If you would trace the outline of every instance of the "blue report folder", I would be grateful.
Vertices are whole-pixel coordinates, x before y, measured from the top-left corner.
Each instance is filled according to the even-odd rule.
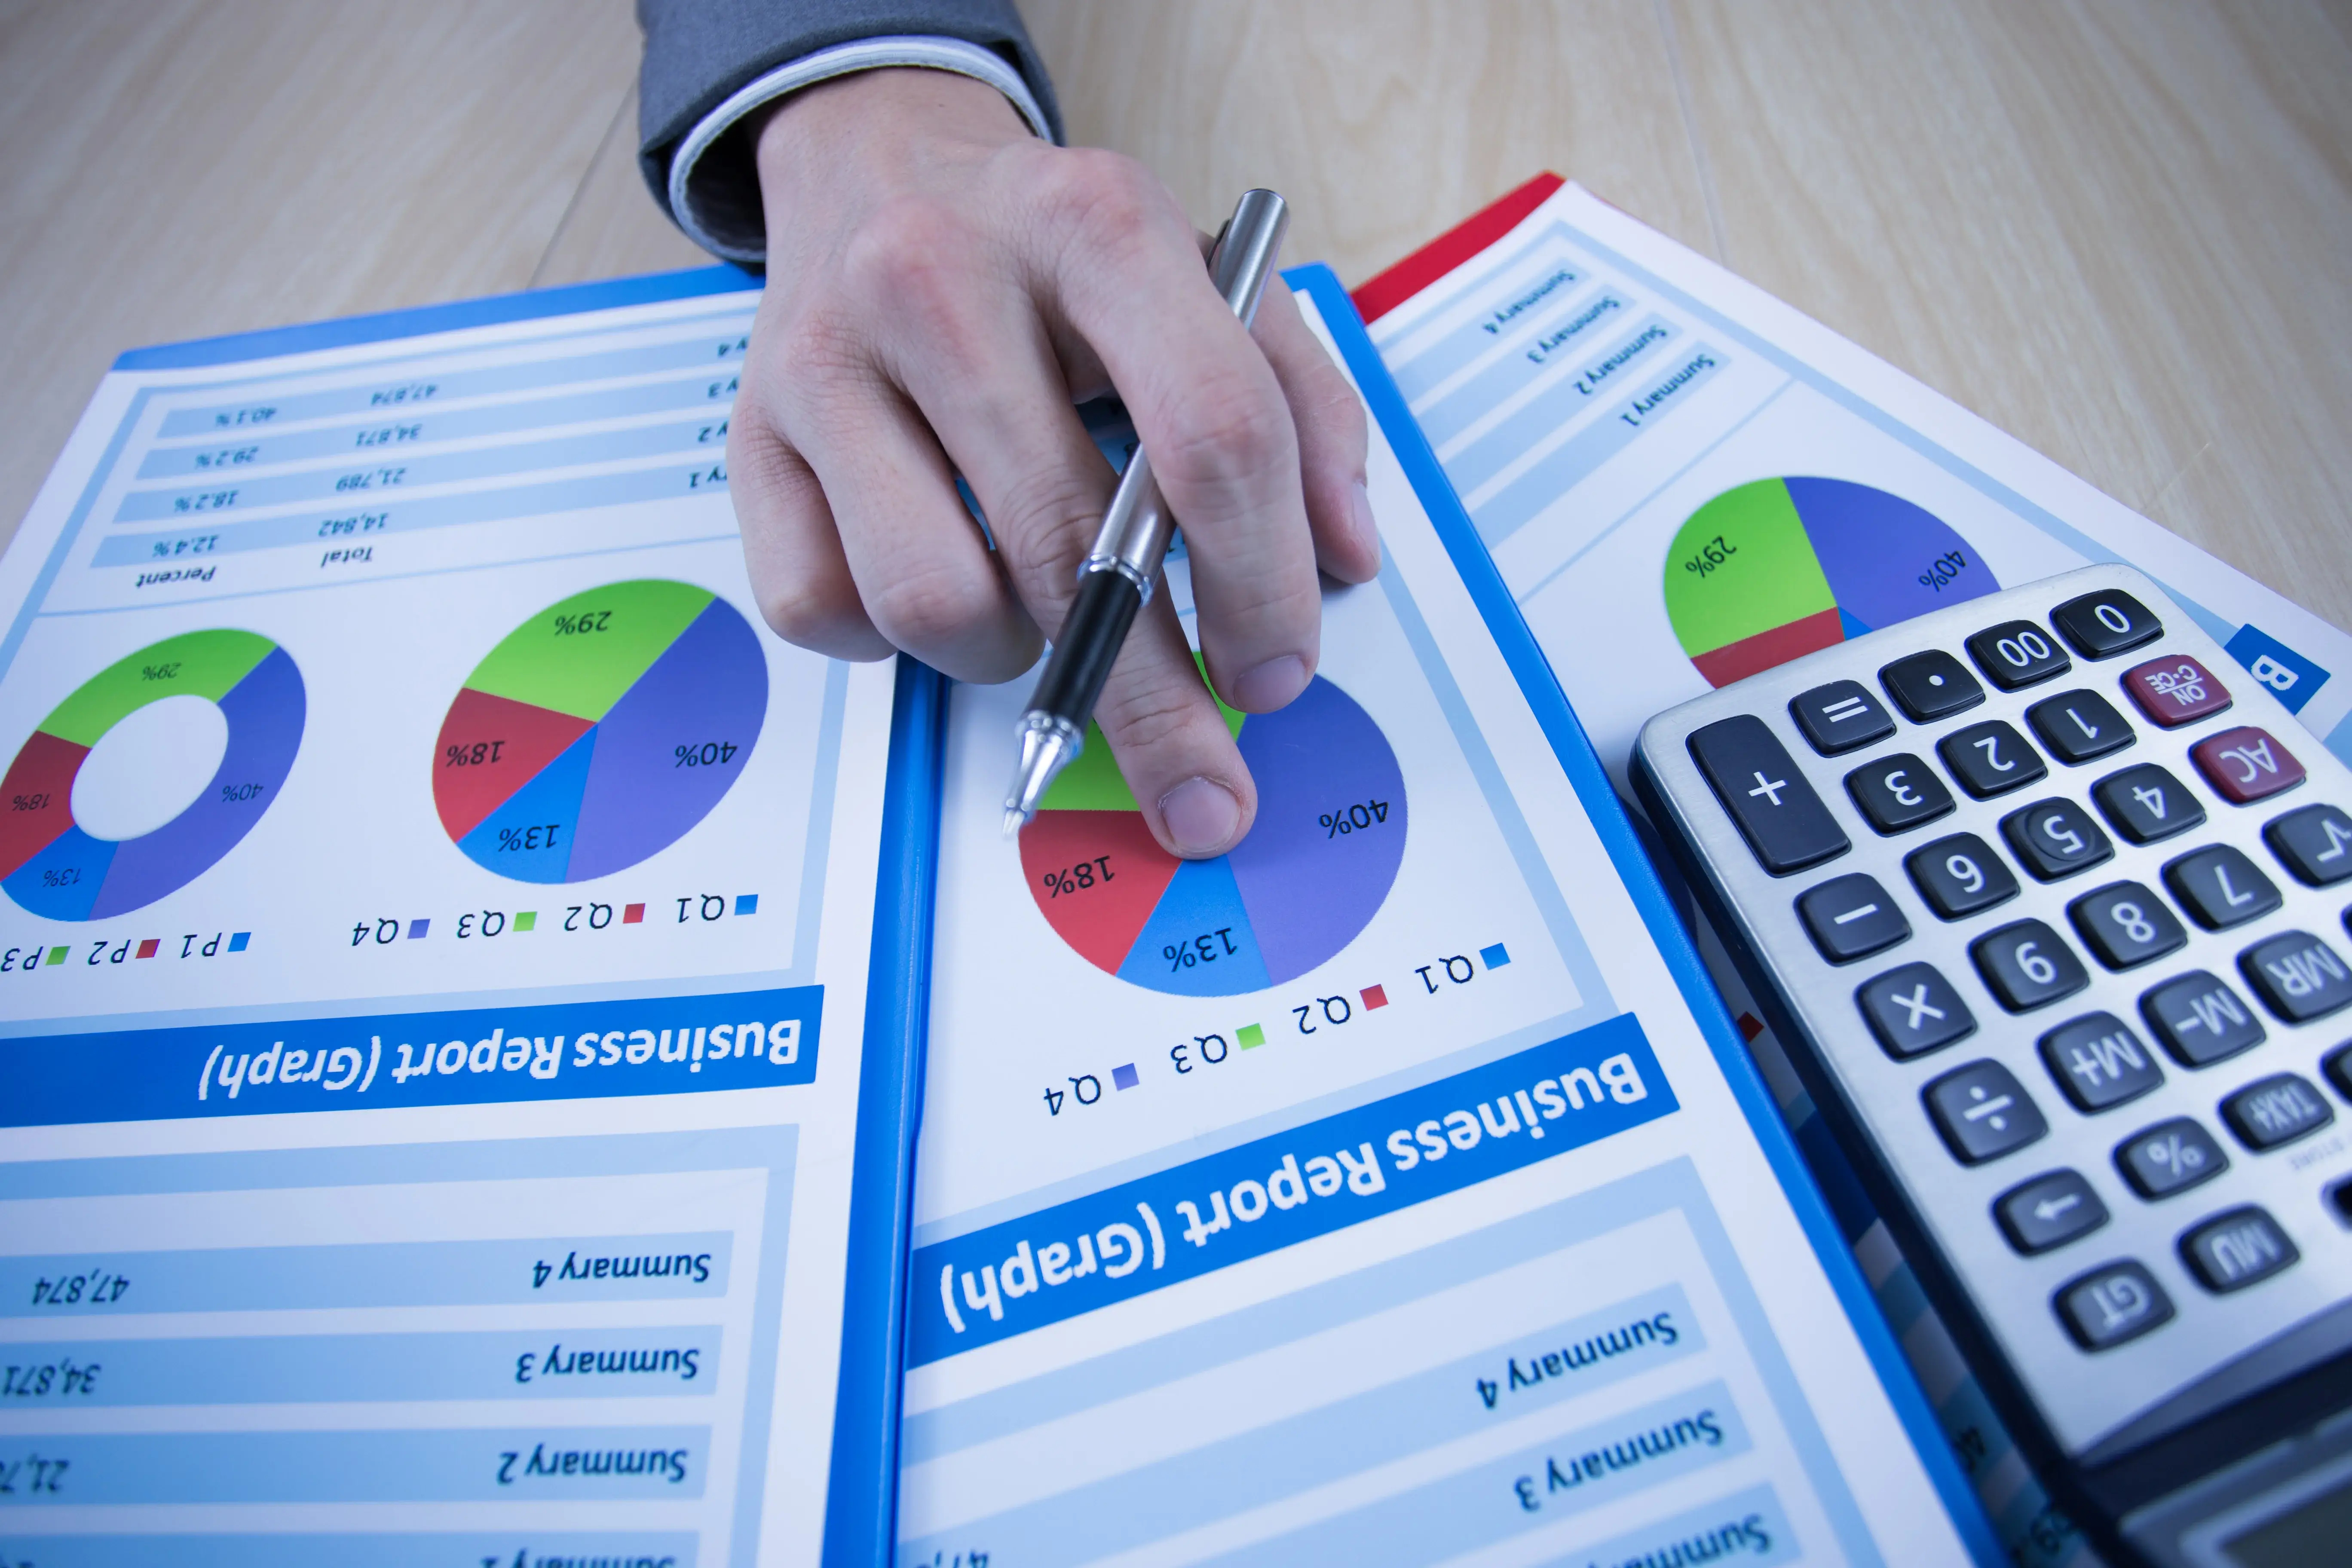
[[[314,1561],[875,1561],[886,1554],[939,790],[941,681],[915,663],[855,667],[789,647],[761,629],[724,485],[724,429],[758,292],[745,274],[717,268],[132,352],[107,377],[1,566],[0,708],[11,752],[0,823],[0,1319],[13,1430],[0,1473],[11,1550],[42,1563]]]
[[[1699,1542],[1763,1560],[1990,1561],[1983,1522],[1541,656],[1333,277],[1313,267],[1288,277],[1373,416],[1371,495],[1389,557],[1376,584],[1331,593],[1315,702],[1234,721],[1264,791],[1254,851],[1189,870],[1158,851],[1099,747],[1014,847],[995,841],[1012,689],[954,688],[917,665],[847,666],[761,634],[726,490],[725,432],[757,292],[722,268],[133,352],[105,380],[0,568],[0,745],[13,745],[0,816],[0,1319],[23,1453],[0,1458],[42,1563],[119,1561],[131,1531],[190,1562],[510,1560],[1054,1562],[1109,1553],[1410,1562],[1471,1550],[1632,1558]],[[1039,1026],[1007,1003],[1025,986],[1065,997],[1076,1026]],[[1180,554],[1167,587],[1189,627],[1193,573]]]

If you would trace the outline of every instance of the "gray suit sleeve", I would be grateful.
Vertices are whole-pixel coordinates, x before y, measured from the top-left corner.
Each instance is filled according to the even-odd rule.
[[[645,39],[640,79],[640,164],[656,201],[668,212],[671,160],[683,138],[737,90],[771,70],[818,50],[877,37],[919,36],[959,39],[992,51],[1011,64],[1034,93],[1058,141],[1062,126],[1048,79],[1012,0],[636,0],[637,16]],[[751,138],[737,130],[709,147],[689,170],[696,212],[733,233],[762,236],[761,205]]]

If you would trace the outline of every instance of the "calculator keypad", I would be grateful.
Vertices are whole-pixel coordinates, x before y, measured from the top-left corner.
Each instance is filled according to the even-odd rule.
[[[1759,901],[1754,865],[1726,862],[1718,876],[1815,1051],[1853,1107],[1866,1141],[1947,1253],[1979,1318],[2026,1366],[2021,1376],[2069,1442],[2105,1430],[2352,1290],[2352,780],[2186,618],[2168,631],[2152,592],[2052,585],[1934,612],[1846,654],[1832,649],[1696,703],[1692,714],[1761,713],[1787,736],[1850,858]],[[2069,1381],[2094,1366],[2132,1366],[2128,1385]],[[2090,568],[2085,579],[2143,581],[2122,568]],[[1664,782],[1685,820],[1705,815]]]

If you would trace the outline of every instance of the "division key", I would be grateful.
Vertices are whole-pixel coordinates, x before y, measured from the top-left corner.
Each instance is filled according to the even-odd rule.
[[[1784,876],[1829,860],[1849,850],[1850,841],[1765,721],[1752,714],[1741,714],[1705,726],[1692,732],[1686,742],[1695,762],[1763,868],[1773,876]]]

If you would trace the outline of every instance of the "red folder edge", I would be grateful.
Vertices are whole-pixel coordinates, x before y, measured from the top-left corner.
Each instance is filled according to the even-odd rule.
[[[1412,254],[1365,281],[1350,296],[1364,321],[1369,325],[1503,237],[1564,184],[1563,176],[1547,171],[1523,184]]]

